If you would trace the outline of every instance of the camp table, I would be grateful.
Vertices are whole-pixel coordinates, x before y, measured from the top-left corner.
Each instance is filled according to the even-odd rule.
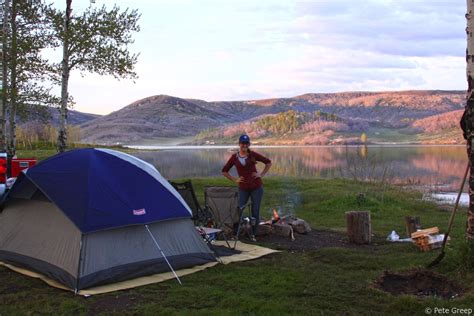
[[[196,229],[198,232],[203,238],[215,254],[219,261],[221,261],[214,248],[212,244],[212,242],[211,235],[220,233],[221,231],[222,233],[222,229],[213,228],[200,226],[196,226]]]

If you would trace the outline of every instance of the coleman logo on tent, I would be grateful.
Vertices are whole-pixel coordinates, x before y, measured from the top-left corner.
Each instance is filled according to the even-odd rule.
[[[141,215],[145,215],[146,214],[146,210],[143,208],[141,209],[133,210],[133,215],[137,215],[137,216]]]

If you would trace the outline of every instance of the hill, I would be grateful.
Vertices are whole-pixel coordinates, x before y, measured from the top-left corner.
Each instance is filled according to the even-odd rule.
[[[278,113],[279,106],[267,109],[256,105],[251,105],[244,102],[208,102],[201,100],[189,100],[163,95],[158,95],[137,101],[118,111],[86,123],[81,126],[83,134],[83,141],[91,143],[138,143],[163,137],[193,136],[202,130],[248,119],[266,113]]]
[[[462,110],[458,110],[435,115],[413,122],[412,127],[420,133],[419,139],[421,143],[428,144],[463,144],[466,142],[463,138],[459,123],[464,111]]]
[[[290,111],[255,118],[247,122],[228,125],[222,127],[210,129],[201,132],[195,137],[194,144],[225,144],[234,143],[240,134],[245,132],[259,144],[288,145],[322,145],[359,144],[403,143],[444,144],[459,144],[464,143],[459,125],[463,110],[458,110],[435,115],[420,119],[404,122],[402,127],[388,127],[383,124],[375,123],[366,120],[341,118],[337,115],[318,111],[312,113],[289,110]]]
[[[46,122],[54,126],[58,126],[60,114],[59,109],[55,108],[46,108],[46,111],[41,110],[41,114],[33,113],[29,113],[28,117],[24,119],[19,118],[19,124],[22,125],[36,123],[42,124]],[[73,110],[68,110],[68,124],[75,126],[81,125],[87,122],[101,117],[101,115],[94,114],[77,111]]]
[[[334,129],[326,129],[334,131],[328,139],[329,143],[351,142],[359,138],[361,133],[365,133],[375,141],[402,141],[416,142],[423,141],[423,135],[429,134],[429,130],[419,127],[430,122],[421,120],[464,109],[465,91],[437,91],[357,92],[329,93],[312,93],[290,98],[225,102],[184,99],[163,95],[152,96],[135,102],[111,114],[83,123],[81,127],[84,142],[109,144],[118,142],[128,144],[138,144],[155,140],[164,137],[177,137],[198,135],[194,143],[220,143],[230,141],[232,129],[236,134],[246,131],[245,128],[256,130],[252,125],[257,124],[266,116],[273,116],[293,110],[297,116],[312,115],[319,113],[337,116],[339,126]],[[277,139],[289,143],[295,143],[293,139],[301,140],[302,135],[308,136],[308,130],[295,129],[279,133],[269,133],[259,135],[264,143],[275,143]],[[319,136],[317,127],[312,126],[316,129],[310,131],[310,135]],[[344,123],[348,128],[340,128]],[[230,138],[222,137],[225,133]],[[451,115],[445,119],[453,119]]]

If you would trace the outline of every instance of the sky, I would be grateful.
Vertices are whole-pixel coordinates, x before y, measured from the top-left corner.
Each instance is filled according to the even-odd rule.
[[[102,6],[138,9],[142,16],[139,22],[142,31],[134,35],[135,43],[129,47],[131,51],[140,54],[136,68],[139,77],[136,82],[74,71],[70,79],[70,92],[76,101],[75,110],[92,113],[105,114],[115,111],[139,99],[160,94],[211,101],[244,100],[294,96],[306,93],[422,89],[463,90],[467,88],[465,76],[466,20],[466,2],[457,0],[315,0],[311,1],[283,0],[95,0],[94,6]],[[80,13],[90,2],[86,0],[72,0],[73,10]],[[65,6],[65,0],[54,0],[57,7]]]

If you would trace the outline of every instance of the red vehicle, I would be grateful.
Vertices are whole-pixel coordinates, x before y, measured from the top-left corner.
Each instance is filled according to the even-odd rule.
[[[5,184],[6,182],[7,164],[7,154],[5,153],[0,153],[0,184]]]
[[[24,170],[35,165],[37,161],[36,159],[32,158],[13,158],[12,160],[11,173],[11,177],[15,178],[18,177],[22,170]]]
[[[33,166],[36,164],[37,160],[33,158],[12,158],[11,174],[11,178],[17,178],[21,172],[21,171]],[[6,172],[7,174],[7,159],[6,154],[0,152],[0,184],[5,184],[7,179]]]

